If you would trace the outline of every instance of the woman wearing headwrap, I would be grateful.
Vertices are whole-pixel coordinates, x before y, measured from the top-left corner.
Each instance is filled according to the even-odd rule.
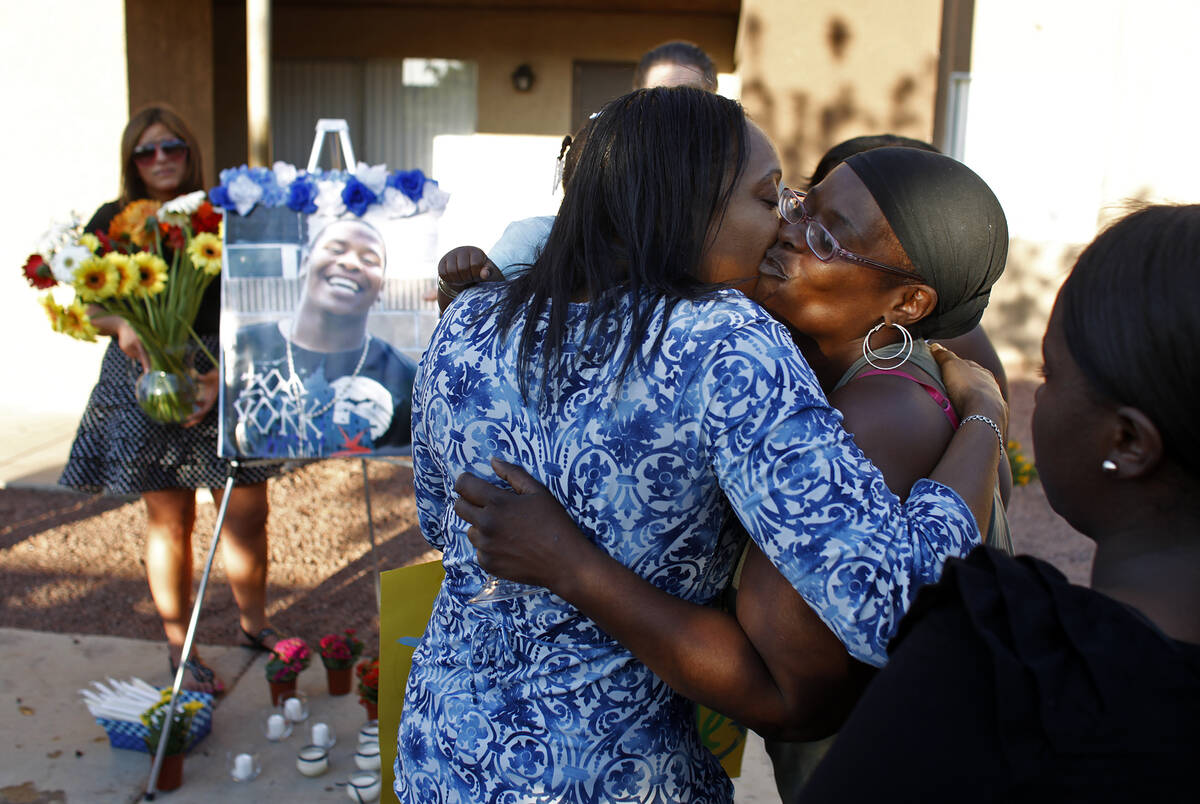
[[[1007,230],[1002,209],[984,182],[961,163],[943,155],[893,148],[864,153],[838,168],[806,197],[788,190],[780,196],[780,237],[761,265],[755,297],[788,326],[858,446],[880,468],[891,491],[902,497],[940,460],[959,421],[946,399],[937,368],[922,337],[955,335],[975,326],[1006,260]],[[469,533],[483,567],[498,576],[546,587],[597,621],[674,689],[764,734],[795,740],[818,739],[836,731],[870,674],[805,601],[805,589],[794,588],[752,542],[737,574],[736,615],[674,599],[588,544],[552,496],[519,467],[496,461],[493,467],[517,494],[500,490],[469,474],[458,478],[456,513],[474,526]],[[871,577],[841,577],[821,594],[860,595]],[[836,518],[796,525],[814,531],[842,527]],[[1003,507],[993,505],[993,526],[1003,523]],[[1004,529],[993,527],[989,543],[997,544]]]

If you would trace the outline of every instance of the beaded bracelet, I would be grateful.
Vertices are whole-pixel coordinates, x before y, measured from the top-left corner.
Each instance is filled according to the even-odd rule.
[[[960,426],[972,420],[981,421],[990,427],[996,435],[999,441],[1001,452],[1002,454],[1005,449],[1004,437],[1000,428],[996,422],[987,416],[980,414],[974,414],[964,417],[960,422]]]
[[[454,289],[440,277],[438,277],[437,284],[438,290],[450,299],[454,299],[462,291]]]

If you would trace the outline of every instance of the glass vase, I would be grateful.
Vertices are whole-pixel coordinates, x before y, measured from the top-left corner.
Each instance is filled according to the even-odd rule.
[[[197,377],[192,365],[192,351],[186,347],[174,347],[152,352],[150,356],[150,368],[138,377],[135,384],[135,396],[139,406],[148,417],[155,421],[166,424],[178,424],[186,420],[196,410],[197,396]]]

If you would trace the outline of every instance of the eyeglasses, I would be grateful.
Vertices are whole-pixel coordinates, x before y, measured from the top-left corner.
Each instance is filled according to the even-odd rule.
[[[189,149],[188,144],[181,139],[173,138],[145,144],[135,147],[132,152],[132,159],[136,164],[144,166],[151,164],[155,159],[157,153],[161,152],[164,158],[171,160],[184,159]]]
[[[805,241],[812,254],[825,263],[838,258],[849,260],[879,270],[906,278],[924,281],[923,277],[915,272],[882,263],[854,253],[842,248],[825,226],[808,214],[804,204],[806,194],[789,188],[782,188],[777,206],[780,214],[789,224],[808,224],[805,228]]]

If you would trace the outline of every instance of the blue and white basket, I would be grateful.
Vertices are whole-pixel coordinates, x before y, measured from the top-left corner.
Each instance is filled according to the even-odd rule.
[[[112,747],[149,753],[145,740],[149,733],[149,729],[144,723],[96,717],[96,722],[103,727],[107,734]],[[192,701],[201,701],[204,705],[192,718],[185,752],[189,752],[197,744],[211,731],[214,696],[208,693],[183,690],[179,693],[176,706]]]

